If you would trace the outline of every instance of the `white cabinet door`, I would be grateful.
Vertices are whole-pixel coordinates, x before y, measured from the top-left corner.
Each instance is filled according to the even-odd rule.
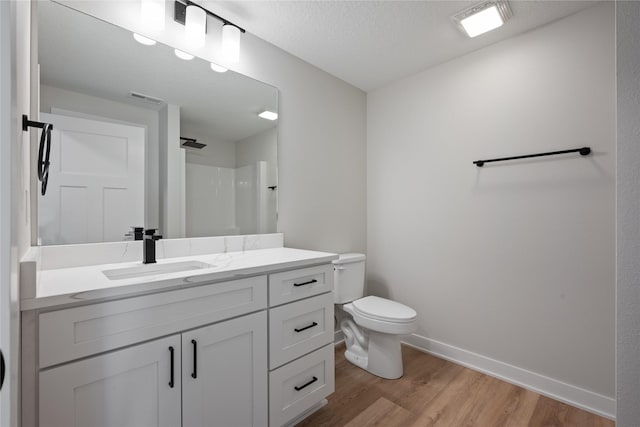
[[[39,426],[44,427],[145,427],[158,426],[175,427],[181,425],[181,395],[180,372],[181,361],[180,334],[57,367],[49,370],[41,371],[39,377]]]
[[[264,426],[268,425],[267,401],[267,316],[265,311],[188,332],[182,333],[183,358],[182,362],[183,394],[183,427],[235,427]]]

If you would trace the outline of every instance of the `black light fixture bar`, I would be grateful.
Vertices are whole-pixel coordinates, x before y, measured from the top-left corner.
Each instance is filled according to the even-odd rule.
[[[231,25],[239,29],[241,33],[247,32],[241,27],[210,11],[200,5],[189,0],[182,0],[180,1],[175,1],[174,10],[174,20],[180,24],[185,25],[186,17],[186,6],[196,6],[205,11],[207,15],[213,17],[218,20],[222,22],[226,25]]]
[[[520,159],[547,156],[557,155],[561,154],[574,153],[576,152],[583,156],[589,155],[591,151],[590,147],[582,147],[580,148],[572,149],[540,153],[524,155],[491,159],[472,161],[476,166],[481,167],[486,163],[504,161]]]

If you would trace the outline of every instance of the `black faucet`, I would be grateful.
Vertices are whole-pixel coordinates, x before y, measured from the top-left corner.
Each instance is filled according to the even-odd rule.
[[[155,242],[163,237],[156,234],[157,229],[147,229],[144,231],[143,248],[143,264],[156,263],[156,257]]]

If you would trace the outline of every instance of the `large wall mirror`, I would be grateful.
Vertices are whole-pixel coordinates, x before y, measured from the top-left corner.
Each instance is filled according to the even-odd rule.
[[[195,237],[276,232],[277,216],[277,120],[265,120],[257,115],[263,111],[277,112],[277,89],[232,71],[214,72],[209,63],[196,57],[190,60],[179,59],[171,47],[157,43],[149,47],[134,40],[130,32],[49,0],[37,4],[38,15],[37,36],[38,44],[40,121],[53,123],[50,174],[46,194],[38,196],[38,242],[43,245],[93,243],[125,240],[131,226],[158,228],[165,238]]]

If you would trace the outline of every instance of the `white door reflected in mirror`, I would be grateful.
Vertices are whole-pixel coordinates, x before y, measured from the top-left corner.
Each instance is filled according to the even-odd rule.
[[[41,119],[53,124],[50,174],[47,195],[39,197],[39,236],[42,245],[76,244],[123,240],[124,235],[131,226],[144,224],[144,156],[145,128],[96,120],[52,114],[41,114]]]

